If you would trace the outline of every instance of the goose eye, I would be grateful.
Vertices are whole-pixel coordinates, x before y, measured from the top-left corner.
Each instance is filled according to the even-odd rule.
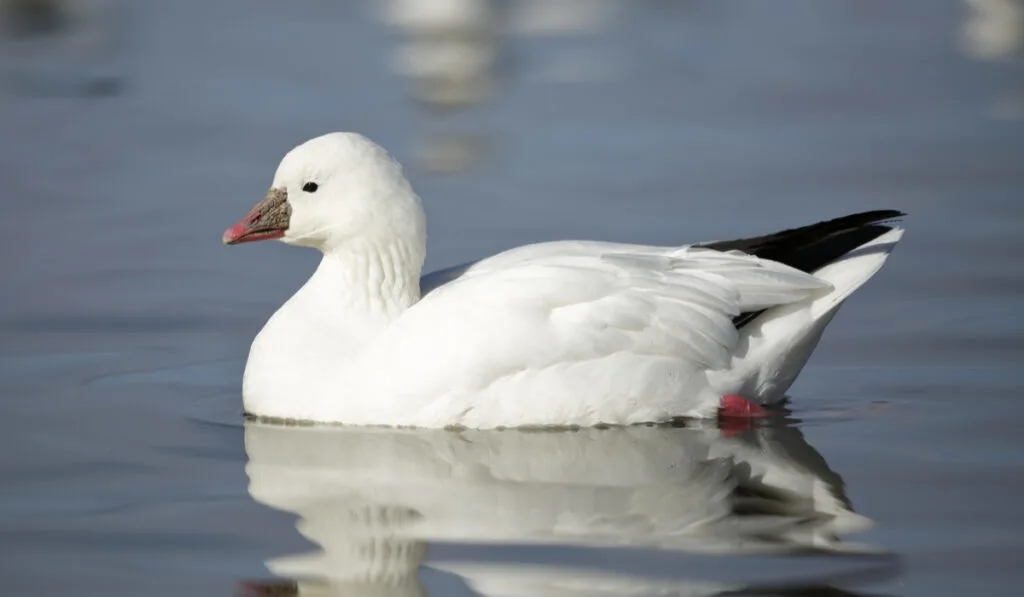
[[[308,182],[303,185],[302,190],[308,193],[312,193],[316,192],[318,188],[318,184],[314,182]]]

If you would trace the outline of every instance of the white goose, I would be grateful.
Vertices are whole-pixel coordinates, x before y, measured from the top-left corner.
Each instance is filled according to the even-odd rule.
[[[904,230],[883,223],[904,214],[894,211],[867,212],[757,238],[675,247],[662,247],[581,241],[551,242],[518,247],[472,264],[420,278],[426,250],[425,218],[421,204],[396,161],[369,139],[354,133],[333,133],[305,142],[284,156],[265,199],[223,234],[226,245],[271,238],[320,250],[324,256],[314,275],[267,322],[252,344],[243,380],[244,409],[255,416],[348,424],[434,427],[573,426],[659,422],[677,418],[762,412],[758,405],[780,397],[798,375],[842,301],[878,271]]]

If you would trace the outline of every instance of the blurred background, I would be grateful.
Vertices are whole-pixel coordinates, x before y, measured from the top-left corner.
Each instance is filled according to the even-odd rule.
[[[878,523],[867,539],[907,558],[906,573],[875,588],[886,595],[951,595],[984,588],[986,595],[1017,595],[1023,519],[1016,505],[1024,447],[1020,434],[1024,303],[1024,4],[1019,0],[775,0],[771,2],[697,0],[0,0],[0,275],[5,283],[0,309],[0,547],[0,576],[12,594],[230,594],[236,578],[265,576],[264,558],[308,548],[290,518],[258,503],[248,494],[238,388],[248,344],[269,315],[311,274],[318,255],[272,243],[222,248],[220,234],[262,197],[284,152],[311,137],[336,129],[363,132],[402,160],[428,214],[428,272],[534,241],[576,238],[670,245],[759,234],[863,210],[889,207],[908,211],[908,234],[882,272],[847,304],[794,389],[792,405],[810,441],[843,476],[858,510]],[[467,594],[448,577],[426,583],[433,594]]]

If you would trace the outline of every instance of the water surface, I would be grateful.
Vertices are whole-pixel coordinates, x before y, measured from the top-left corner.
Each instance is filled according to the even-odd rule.
[[[124,12],[120,59],[105,63],[121,83],[114,94],[77,94],[74,86],[22,85],[8,77],[0,97],[0,177],[6,209],[1,221],[0,379],[3,383],[0,456],[0,576],[9,592],[90,595],[223,595],[272,589],[310,594],[452,595],[813,594],[824,587],[866,595],[1018,595],[1021,573],[1022,389],[1024,166],[1021,56],[964,46],[986,18],[958,2],[614,3],[577,30],[518,15],[515,28],[493,38],[492,92],[452,108],[393,70],[396,52],[419,32],[392,29],[368,3],[140,0]],[[893,208],[909,211],[907,236],[883,271],[845,306],[792,392],[789,419],[737,434],[711,428],[606,430],[572,434],[348,432],[242,425],[238,387],[248,343],[268,316],[312,271],[316,255],[274,244],[221,248],[220,233],[262,196],[283,151],[308,137],[337,128],[363,131],[393,150],[426,201],[432,270],[527,242],[567,237],[669,244],[755,234],[864,209]],[[271,574],[310,577],[295,587]]]

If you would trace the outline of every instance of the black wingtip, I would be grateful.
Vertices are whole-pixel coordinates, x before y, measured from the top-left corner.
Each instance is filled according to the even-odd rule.
[[[897,222],[909,214],[900,210],[886,209],[884,210],[874,210],[856,213],[824,221],[779,233],[803,233],[817,236],[849,230],[872,225],[883,225]]]
[[[765,259],[776,261],[805,272],[810,273],[892,230],[892,225],[907,215],[904,211],[888,209],[862,212],[758,237],[706,243],[700,246],[723,251],[738,250]],[[734,321],[737,327],[741,327],[757,316],[758,312],[740,314]]]
[[[819,267],[824,264],[826,259],[833,259],[839,256],[820,254],[802,267],[790,262],[795,253],[803,253],[805,257],[810,250],[824,241],[839,236],[847,236],[846,250],[852,250],[859,243],[867,242],[872,239],[864,239],[863,234],[872,230],[877,236],[885,232],[890,224],[895,224],[908,215],[904,211],[891,209],[861,212],[757,237],[707,243],[700,246],[721,250],[739,250],[765,258],[776,260],[808,271],[805,267]]]
[[[877,210],[859,213],[850,217],[862,217],[872,219],[869,223],[882,224],[897,223],[909,215],[907,213],[899,210]]]

